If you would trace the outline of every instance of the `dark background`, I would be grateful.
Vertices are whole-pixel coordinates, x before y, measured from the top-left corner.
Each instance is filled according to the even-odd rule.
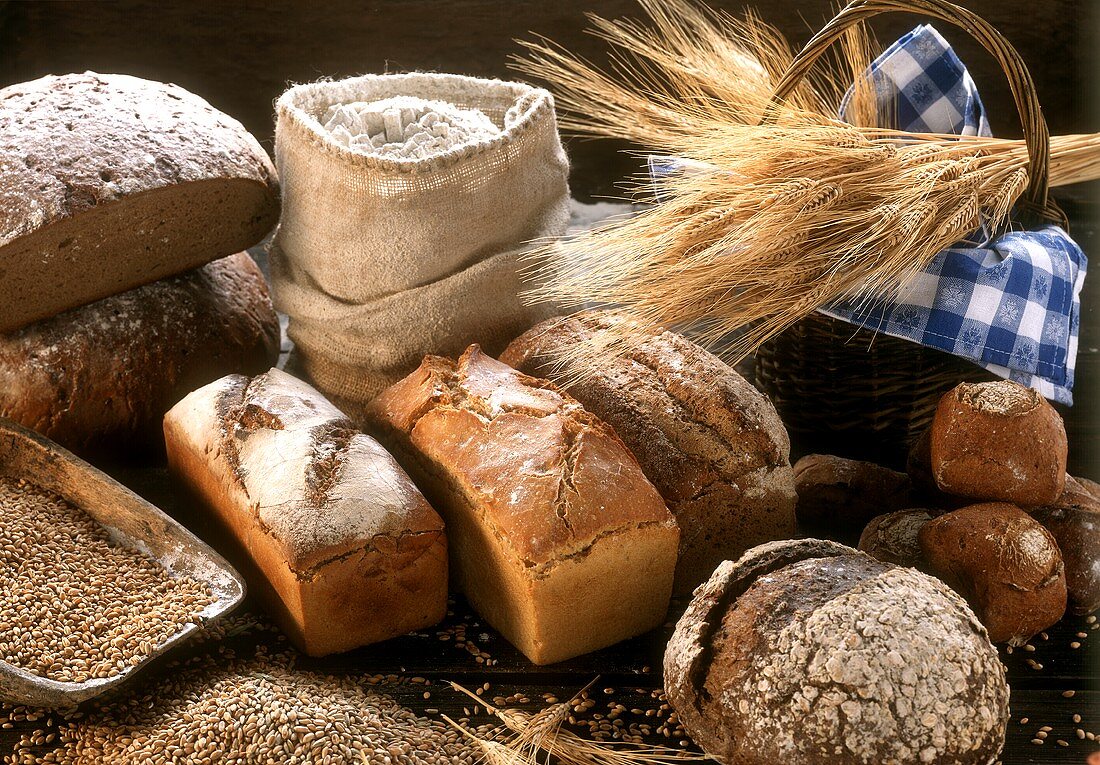
[[[522,52],[515,39],[544,35],[597,62],[606,46],[585,32],[587,11],[608,17],[641,15],[634,0],[419,0],[296,2],[137,2],[133,0],[35,3],[0,1],[0,85],[70,71],[122,72],[176,83],[203,96],[216,107],[238,118],[270,148],[273,131],[273,102],[289,84],[363,73],[418,70],[449,71],[478,76],[517,77],[507,66],[508,56]],[[1003,32],[1029,62],[1052,133],[1090,132],[1098,48],[1100,44],[1100,4],[1094,0],[961,0]],[[1016,138],[1020,131],[1004,77],[991,57],[959,31],[941,22],[937,27],[951,40],[978,82],[996,134]],[[831,0],[710,0],[711,6],[738,12],[748,4],[800,45],[833,14]],[[612,191],[612,184],[635,166],[608,141],[574,141],[571,146],[574,192],[581,198]],[[891,13],[875,25],[880,41],[889,42],[917,24],[918,17]]]
[[[134,0],[30,3],[0,1],[0,86],[48,74],[87,70],[127,73],[176,83],[206,98],[216,107],[238,118],[271,150],[273,134],[273,102],[289,84],[368,72],[434,70],[506,78],[518,77],[508,66],[508,57],[523,50],[514,40],[542,34],[599,63],[606,46],[586,33],[586,11],[609,17],[642,15],[634,0],[393,0],[386,2],[138,2]],[[1029,62],[1052,134],[1100,131],[1097,78],[1100,68],[1100,0],[960,0],[1003,32]],[[1100,275],[1086,279],[1075,407],[1064,411],[1071,442],[1070,472],[1100,479],[1100,309]],[[615,183],[638,169],[637,160],[622,152],[626,145],[606,140],[570,140],[573,194],[585,201],[616,194]],[[993,59],[958,29],[939,22],[936,27],[955,45],[980,87],[996,135],[1018,138],[1020,130],[1006,81]],[[748,4],[800,45],[833,14],[832,0],[760,0]],[[1057,191],[1074,225],[1072,231],[1088,255],[1099,253],[1097,184]],[[885,44],[922,20],[906,14],[893,14],[877,19],[876,33]],[[747,5],[740,0],[711,0],[711,5],[737,12]]]

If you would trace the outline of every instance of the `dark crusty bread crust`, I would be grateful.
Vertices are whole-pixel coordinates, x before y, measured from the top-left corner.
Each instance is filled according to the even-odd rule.
[[[164,429],[170,468],[199,494],[237,543],[236,551],[250,576],[249,585],[300,650],[314,657],[344,651],[436,624],[445,614],[447,594],[447,543],[442,520],[392,457],[372,438],[354,429],[350,420],[307,384],[275,369],[252,378],[232,374],[190,393],[165,416]]]
[[[738,558],[745,550],[766,541],[793,537],[797,531],[794,514],[795,497],[787,434],[772,404],[729,366],[699,346],[671,331],[640,331],[639,343],[625,355],[612,355],[563,372],[559,364],[562,351],[577,344],[590,343],[607,327],[628,321],[621,316],[603,310],[547,320],[514,340],[501,356],[501,360],[527,374],[553,380],[600,419],[612,426],[634,454],[646,475],[659,490],[680,526],[681,538],[675,592],[686,593],[708,578],[720,561]]]
[[[911,508],[874,517],[866,526],[859,539],[858,549],[871,555],[880,561],[920,569],[924,568],[923,558],[919,542],[919,531],[933,516],[928,510],[921,508]]]
[[[1066,487],[1057,503],[1035,509],[1031,514],[1056,538],[1065,566],[1069,607],[1072,613],[1080,615],[1088,614],[1100,608],[1100,497],[1093,482],[1067,476]]]
[[[934,515],[968,505],[973,503],[973,499],[948,494],[940,489],[932,472],[931,459],[931,428],[929,425],[911,445],[906,464],[906,471],[912,483],[915,501],[932,511]]]
[[[1036,520],[1016,506],[1005,503],[986,503],[965,507],[930,520],[919,530],[918,539],[928,571],[943,580],[967,599],[987,629],[993,642],[1019,645],[1059,621],[1065,613],[1067,601],[1067,584],[1062,556],[1054,536]]]
[[[241,124],[180,87],[124,76],[89,73],[46,77],[0,89],[0,270],[5,286],[5,299],[0,304],[0,331],[11,330],[62,311],[193,268],[257,244],[277,221],[279,208],[276,174],[267,154]]]
[[[0,415],[14,420],[78,452],[107,450],[119,453],[162,448],[161,419],[166,411],[188,392],[229,373],[257,374],[273,366],[279,355],[279,326],[262,273],[247,253],[238,253],[187,273],[119,294],[0,336]]]
[[[795,483],[798,496],[797,514],[799,522],[812,530],[826,532],[831,536],[855,541],[867,523],[873,518],[881,514],[908,508],[914,506],[911,482],[907,475],[869,462],[848,459],[831,455],[812,454],[801,458],[794,466]]]
[[[536,664],[553,663],[606,646],[655,627],[664,619],[670,595],[679,535],[674,519],[623,443],[610,428],[549,382],[525,375],[483,354],[475,344],[457,361],[430,355],[412,375],[383,391],[368,407],[367,419],[374,431],[389,445],[446,520],[454,582],[482,616]]]
[[[665,683],[669,699],[689,734],[709,754],[728,765],[876,765],[883,762],[926,762],[989,765],[1003,744],[1008,712],[1008,691],[1003,668],[982,627],[963,601],[942,584],[916,571],[887,564],[839,545],[811,539],[761,545],[736,563],[724,562],[699,590],[677,627],[665,655]]]
[[[931,426],[930,456],[933,476],[942,491],[979,500],[1009,502],[1026,508],[1055,502],[1064,488],[1068,450],[1066,434],[1061,417],[1040,393],[1010,381],[961,384],[941,398]]]

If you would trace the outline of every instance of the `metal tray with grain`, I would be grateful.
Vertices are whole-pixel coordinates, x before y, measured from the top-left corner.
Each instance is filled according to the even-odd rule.
[[[20,478],[59,495],[82,510],[108,531],[114,542],[153,559],[174,575],[187,575],[208,584],[215,599],[200,615],[199,622],[208,623],[235,608],[244,599],[245,587],[243,579],[221,556],[172,518],[116,481],[51,441],[7,420],[0,419],[0,477]],[[51,708],[72,706],[97,696],[125,682],[142,668],[192,636],[201,627],[194,623],[186,623],[181,629],[152,650],[144,660],[113,677],[79,682],[65,682],[48,679],[9,664],[0,657],[0,701]]]

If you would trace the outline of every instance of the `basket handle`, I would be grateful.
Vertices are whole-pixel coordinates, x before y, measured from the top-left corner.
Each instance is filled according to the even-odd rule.
[[[786,99],[809,72],[817,60],[851,27],[874,16],[889,12],[909,12],[927,15],[960,27],[981,44],[998,62],[1005,72],[1020,116],[1029,157],[1029,184],[1020,201],[1026,211],[1047,219],[1063,223],[1066,217],[1049,196],[1050,137],[1031,75],[1019,53],[999,31],[972,11],[944,0],[852,0],[808,42],[796,56],[777,85],[760,124],[772,123],[777,117],[776,108]]]

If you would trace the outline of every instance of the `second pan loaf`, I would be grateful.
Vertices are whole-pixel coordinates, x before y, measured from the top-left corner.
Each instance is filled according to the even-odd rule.
[[[446,520],[454,582],[482,616],[536,664],[549,664],[598,649],[658,626],[665,616],[672,586],[679,533],[673,517],[624,444],[610,428],[549,382],[524,375],[486,355],[474,344],[457,361],[429,355],[413,374],[382,392],[367,408],[368,421],[399,457]]]
[[[527,374],[557,381],[592,413],[613,427],[637,458],[647,476],[660,491],[677,520],[682,535],[675,591],[684,594],[706,579],[723,559],[736,559],[748,549],[766,541],[792,538],[796,533],[794,476],[789,460],[789,441],[784,426],[770,402],[722,360],[673,332],[637,330],[643,335],[628,355],[608,354],[563,373],[558,362],[561,351],[576,344],[597,342],[605,329],[628,320],[611,312],[589,312],[542,322],[512,342],[500,359]]]
[[[317,656],[352,649],[437,623],[445,614],[447,591],[447,544],[441,519],[390,455],[374,439],[354,429],[352,423],[312,387],[276,369],[253,378],[232,374],[191,393],[166,414],[164,425],[170,467],[201,496],[229,530],[259,573],[248,581],[296,645],[307,654]]]

